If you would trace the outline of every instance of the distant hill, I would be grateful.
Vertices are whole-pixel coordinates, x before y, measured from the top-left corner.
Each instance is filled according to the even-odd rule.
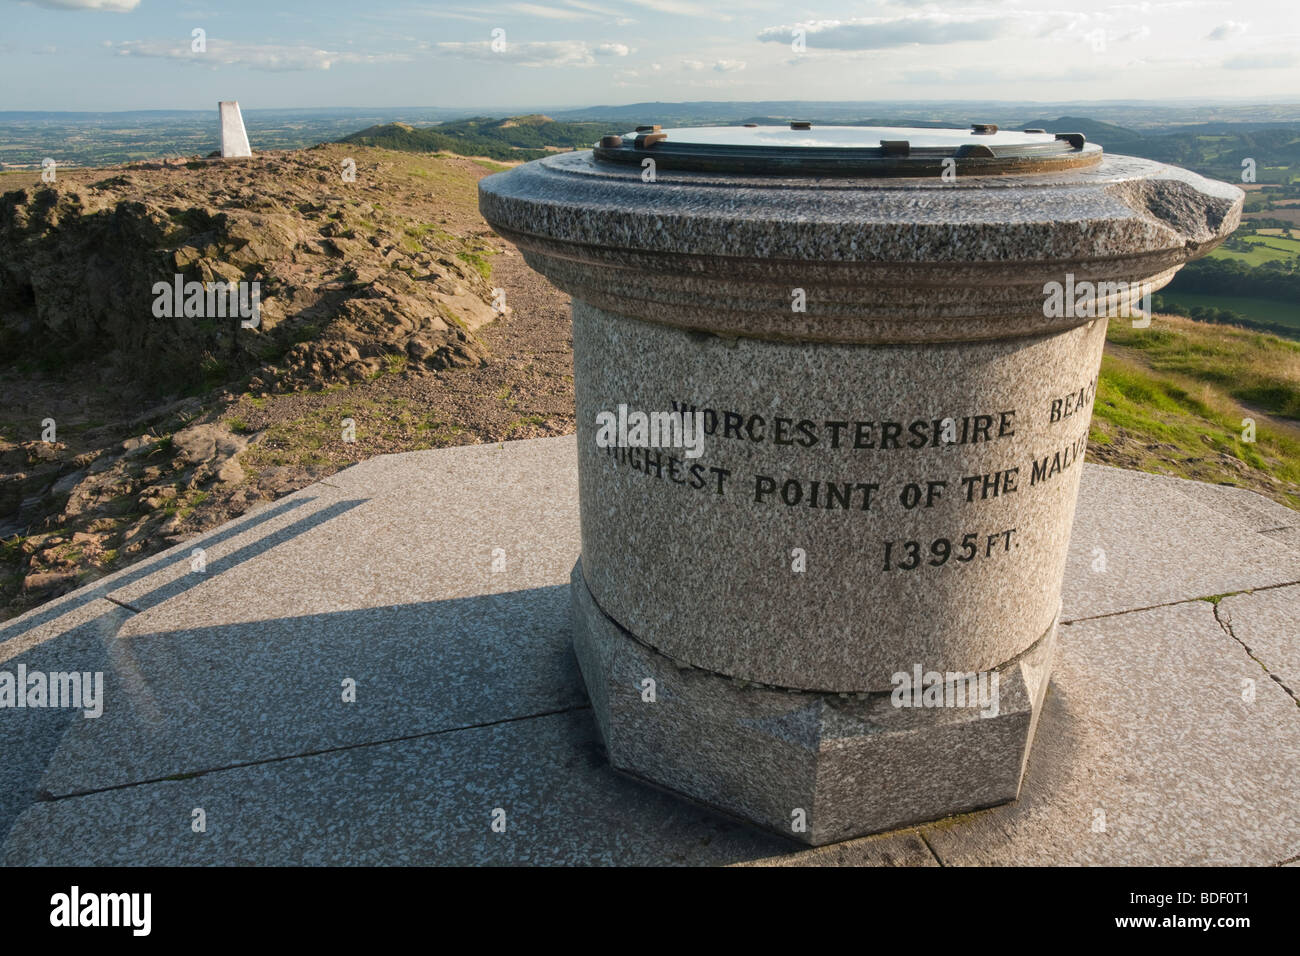
[[[1154,132],[1189,124],[1212,123],[1217,126],[1232,124],[1300,123],[1300,103],[1246,104],[1199,100],[1183,103],[1139,101],[1071,102],[891,100],[887,101],[747,101],[644,102],[546,111],[560,122],[598,121],[631,128],[637,124],[692,125],[743,123],[745,117],[757,115],[793,119],[818,118],[839,123],[856,122],[867,116],[915,117],[928,122],[942,122],[961,127],[973,122],[996,123],[1006,128],[1031,125],[1024,118],[1036,115],[1089,115],[1141,131]]]
[[[1016,128],[1044,129],[1049,132],[1059,133],[1076,132],[1083,133],[1089,142],[1099,143],[1106,151],[1141,155],[1141,150],[1147,137],[1135,130],[1112,124],[1075,116],[1063,116],[1055,119],[1045,118],[1030,119]]]
[[[558,122],[542,113],[503,118],[477,117],[418,128],[402,123],[393,123],[370,127],[345,137],[342,142],[413,152],[447,152],[505,160],[529,160],[539,158],[559,149],[588,148],[610,129],[608,124],[596,122]]]

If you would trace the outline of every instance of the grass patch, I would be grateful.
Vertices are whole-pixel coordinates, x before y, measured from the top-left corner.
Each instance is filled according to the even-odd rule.
[[[1279,301],[1268,299],[1238,296],[1214,295],[1198,293],[1172,292],[1160,296],[1164,308],[1174,312],[1196,308],[1215,309],[1236,313],[1244,322],[1260,324],[1266,326],[1280,326],[1286,329],[1295,329],[1295,334],[1300,337],[1300,303]]]
[[[1241,591],[1229,592],[1220,594],[1205,596],[1197,599],[1217,606],[1224,598],[1247,592]]]
[[[491,279],[491,256],[495,254],[495,250],[485,245],[479,245],[472,248],[463,250],[456,253],[458,258],[469,265],[482,275],[484,279]]]
[[[250,444],[240,457],[241,463],[253,474],[271,467],[333,466],[341,468],[382,453],[428,449],[458,444],[464,429],[429,416],[428,409],[407,399],[393,396],[378,399],[346,394],[338,400],[312,408],[296,418],[268,425],[257,442]],[[354,441],[344,441],[344,418],[355,422]]]
[[[1146,471],[1209,481],[1229,482],[1261,491],[1294,508],[1300,508],[1300,397],[1300,344],[1248,330],[1160,315],[1149,329],[1133,329],[1128,323],[1111,323],[1094,406],[1090,439],[1098,459]],[[1254,441],[1248,440],[1245,418],[1255,421]]]
[[[1142,364],[1157,372],[1168,372],[1210,385],[1243,403],[1285,418],[1300,420],[1300,344],[1274,335],[1161,314],[1148,329],[1134,329],[1128,323],[1112,322],[1107,335],[1108,343],[1139,354]]]
[[[19,561],[23,556],[23,546],[26,540],[23,536],[15,535],[13,538],[0,540],[0,562],[9,563]]]
[[[449,307],[444,302],[439,301],[434,304],[441,315],[446,321],[467,333],[469,329],[465,322]]]
[[[542,426],[547,420],[545,416],[535,415],[522,417],[513,421],[507,426],[506,433],[507,439],[528,426]]]

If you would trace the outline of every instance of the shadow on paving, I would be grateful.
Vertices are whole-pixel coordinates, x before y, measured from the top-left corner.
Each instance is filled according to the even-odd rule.
[[[128,586],[161,570],[178,560],[176,549],[170,549],[144,560],[123,573],[92,584],[91,590],[70,601],[69,597],[56,598],[44,607],[0,625],[0,645],[11,638],[53,621],[67,612],[77,600],[82,603]],[[184,543],[181,547],[202,546],[209,547],[239,535],[281,515],[310,503],[317,499],[299,498],[276,503],[253,514],[233,521],[208,535],[202,535]]]
[[[83,593],[74,601],[57,601],[49,608],[0,629],[0,668],[16,676],[21,668],[28,674],[57,672],[104,673],[105,715],[92,719],[81,718],[82,710],[70,707],[9,708],[0,711],[3,759],[0,763],[0,841],[26,806],[39,797],[38,785],[64,734],[76,719],[86,725],[107,719],[116,669],[124,664],[117,638],[119,629],[138,611],[153,607],[207,581],[220,572],[262,555],[271,549],[364,503],[364,499],[335,503],[210,563],[205,574],[187,574],[144,595],[128,610],[101,597],[189,558],[170,551],[146,560],[123,575]],[[305,497],[272,506],[209,535],[185,544],[208,548],[316,500]],[[69,613],[98,604],[101,609],[76,626],[52,635],[15,654],[5,655],[5,643],[22,641],[22,636]]]
[[[72,720],[40,785],[46,792],[13,829],[6,853],[11,863],[425,863],[593,862],[730,863],[786,855],[799,845],[614,773],[605,756],[572,650],[568,585],[172,631],[121,633],[96,648],[105,671],[106,708],[101,718]],[[511,840],[491,832],[488,811],[499,805],[510,808]],[[192,807],[204,807],[210,827],[201,841],[188,831]],[[343,681],[355,681],[356,702],[343,701]],[[61,666],[82,666],[61,656]]]

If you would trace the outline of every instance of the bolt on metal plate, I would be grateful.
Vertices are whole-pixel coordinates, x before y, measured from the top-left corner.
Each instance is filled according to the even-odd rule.
[[[646,157],[653,157],[658,169],[730,173],[878,177],[924,177],[953,171],[960,175],[1032,174],[1094,165],[1102,159],[1102,149],[1079,133],[1050,133],[1034,130],[1002,131],[994,124],[974,124],[968,129],[830,126],[812,128],[811,122],[793,121],[787,126],[740,125],[728,127],[695,127],[665,130],[645,125],[621,136],[604,136],[593,152],[597,161],[639,166]]]

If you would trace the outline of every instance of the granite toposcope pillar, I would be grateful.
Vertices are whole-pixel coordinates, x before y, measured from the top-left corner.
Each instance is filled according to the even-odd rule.
[[[1239,189],[1157,162],[1110,154],[1070,132],[789,126],[640,129],[482,179],[478,193],[484,218],[572,300],[582,553],[571,579],[575,650],[611,762],[622,771],[808,843],[821,844],[1008,801],[1017,795],[1050,671],[1068,544],[1108,318],[1145,325],[1143,299],[1237,227],[1244,196]]]

